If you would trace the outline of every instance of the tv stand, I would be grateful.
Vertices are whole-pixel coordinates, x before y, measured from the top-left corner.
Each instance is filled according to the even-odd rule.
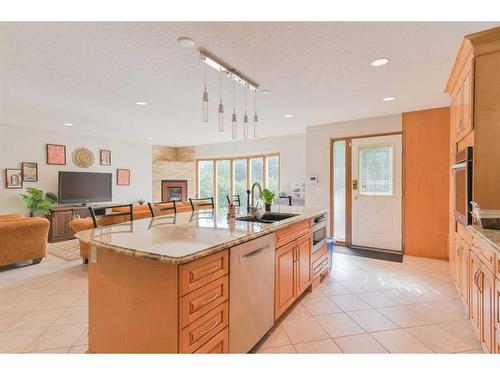
[[[52,208],[46,216],[50,223],[48,242],[57,242],[74,239],[74,234],[69,225],[72,220],[78,217],[90,217],[90,211],[88,206],[80,205],[76,206],[56,206]]]

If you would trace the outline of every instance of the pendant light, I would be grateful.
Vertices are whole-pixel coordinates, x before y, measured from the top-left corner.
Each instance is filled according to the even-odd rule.
[[[233,79],[233,104],[232,123],[232,139],[237,139],[237,115],[235,109],[236,98],[235,95],[235,82]]]
[[[248,139],[248,124],[247,105],[247,87],[245,84],[245,96],[244,94],[245,100],[245,108],[243,124],[243,133],[244,139]]]
[[[202,104],[203,118],[203,122],[208,122],[208,93],[206,87],[206,64],[204,64],[204,90],[202,96]]]
[[[220,71],[220,101],[218,107],[218,130],[219,132],[223,132],[224,130],[224,108],[222,100],[222,68]]]
[[[257,92],[258,91],[254,90],[254,108],[255,108],[253,128],[253,135],[255,138],[258,137],[258,124],[257,105]]]

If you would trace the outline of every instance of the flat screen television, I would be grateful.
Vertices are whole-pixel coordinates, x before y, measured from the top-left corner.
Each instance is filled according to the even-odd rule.
[[[59,204],[102,202],[112,202],[112,173],[81,172],[75,172],[59,171],[58,182],[58,200]]]

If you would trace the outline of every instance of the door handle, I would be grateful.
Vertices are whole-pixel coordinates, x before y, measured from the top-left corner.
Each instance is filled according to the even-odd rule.
[[[484,274],[481,270],[478,275],[478,279],[479,281],[479,277],[482,279],[480,279],[481,281],[479,286],[479,282],[478,282],[478,286],[481,293],[483,292],[484,284]]]
[[[269,244],[266,244],[266,245],[248,252],[244,254],[239,256],[240,263],[241,262],[245,260],[245,259],[256,255],[261,252],[265,249],[269,247]]]
[[[353,180],[352,183],[352,190],[358,190],[358,180]]]

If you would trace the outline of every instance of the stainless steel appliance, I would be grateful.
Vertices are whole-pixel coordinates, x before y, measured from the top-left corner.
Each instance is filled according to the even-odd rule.
[[[275,237],[273,233],[234,247],[230,248],[230,301],[229,324],[229,353],[247,353],[268,331],[274,325],[274,293]]]
[[[473,157],[473,147],[468,147],[455,154],[455,164],[452,166],[454,178],[454,211],[455,219],[465,225],[468,225],[472,223],[472,214],[471,216],[472,208],[471,204],[472,198],[472,179]]]
[[[312,253],[314,253],[322,248],[326,244],[327,236],[327,217],[325,213],[317,216],[313,218],[312,225],[312,232],[313,242]]]

